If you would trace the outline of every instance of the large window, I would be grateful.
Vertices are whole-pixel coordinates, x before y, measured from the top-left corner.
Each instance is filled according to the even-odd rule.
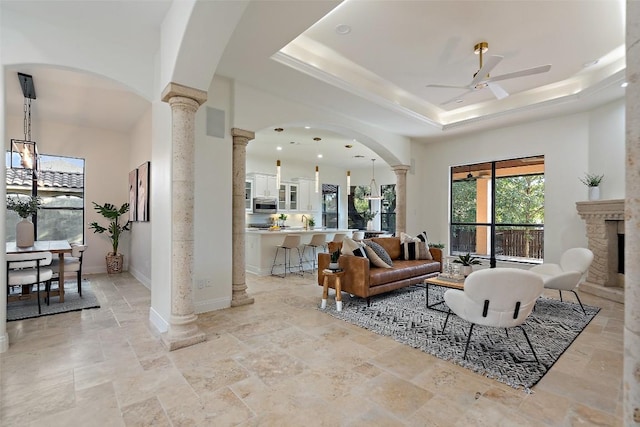
[[[470,253],[489,258],[492,267],[496,265],[496,260],[521,261],[542,261],[544,253],[544,156],[533,157],[458,166],[451,168],[450,244],[452,255]]]
[[[38,240],[66,240],[80,243],[84,242],[84,159],[46,155],[39,155],[39,167],[36,184],[34,186],[32,171],[28,169],[10,169],[10,151],[6,157],[7,172],[6,191],[7,197],[14,197],[25,198],[33,194],[42,197],[43,205],[33,219]],[[20,218],[14,211],[7,211],[6,218],[6,241],[15,241],[15,235],[16,225]]]
[[[338,228],[338,200],[339,202],[338,193],[338,185],[322,184],[322,226],[329,228]]]
[[[396,226],[396,215],[395,211],[396,205],[396,197],[395,184],[381,185],[381,194],[382,196],[380,217],[381,215],[381,230],[391,234],[395,234]]]
[[[367,225],[362,213],[371,210],[371,205],[370,200],[366,199],[369,189],[367,186],[351,186],[349,195],[348,196],[348,228],[352,229],[365,230]]]

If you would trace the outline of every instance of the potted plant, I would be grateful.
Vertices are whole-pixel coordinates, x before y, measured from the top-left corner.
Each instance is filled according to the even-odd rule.
[[[329,269],[333,270],[337,270],[340,268],[338,262],[340,256],[340,252],[341,251],[337,250],[335,252],[330,253],[330,258]]]
[[[372,220],[377,216],[378,212],[378,211],[373,212],[370,210],[366,210],[358,213],[362,216],[362,217],[367,225],[366,227],[368,231],[373,229],[372,223]]]
[[[130,230],[130,222],[128,219],[123,226],[120,218],[129,211],[129,204],[125,203],[119,208],[109,203],[102,205],[93,202],[94,208],[97,211],[105,218],[110,221],[108,227],[104,227],[93,221],[88,227],[94,230],[94,233],[99,233],[101,234],[106,232],[112,244],[112,252],[109,252],[106,257],[107,271],[110,274],[121,273],[123,264],[123,255],[118,253],[119,239],[122,232]]]
[[[307,224],[310,229],[314,229],[315,225],[315,219],[313,217],[309,217],[307,221]]]
[[[585,173],[585,176],[579,179],[581,182],[588,187],[589,195],[589,200],[599,200],[600,195],[599,194],[599,186],[605,176],[603,174],[599,175],[595,174]]]
[[[465,277],[472,273],[472,265],[479,265],[481,264],[480,260],[476,257],[471,256],[469,252],[464,255],[459,255],[457,259],[453,260],[453,262],[458,264],[462,264],[462,273]]]
[[[35,238],[34,233],[34,224],[27,218],[37,213],[37,212],[42,204],[42,199],[38,196],[28,196],[27,198],[11,197],[7,198],[7,209],[14,211],[23,219],[16,224],[16,247],[28,247],[33,246]]]
[[[280,224],[278,224],[282,227],[284,227],[285,223],[288,217],[288,215],[281,213],[278,218],[280,220]]]

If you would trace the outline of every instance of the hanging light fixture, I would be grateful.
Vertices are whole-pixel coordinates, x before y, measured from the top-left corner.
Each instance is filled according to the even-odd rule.
[[[36,98],[34,85],[32,76],[18,72],[18,76],[24,97],[24,105],[23,109],[24,113],[23,125],[24,131],[24,137],[22,140],[18,139],[11,139],[11,168],[32,169],[34,177],[37,177],[38,161],[38,156],[36,142],[31,140],[31,100]]]
[[[347,191],[347,195],[351,195],[351,174],[349,170],[347,172]]]
[[[319,168],[316,164],[315,169],[315,193],[319,193]]]
[[[377,184],[375,180],[375,159],[371,159],[372,161],[372,179],[370,183],[370,186],[369,193],[366,197],[367,200],[378,200],[382,199],[382,198],[379,192]]]
[[[278,189],[280,188],[281,180],[281,161],[279,160],[277,160],[276,165],[276,188]]]

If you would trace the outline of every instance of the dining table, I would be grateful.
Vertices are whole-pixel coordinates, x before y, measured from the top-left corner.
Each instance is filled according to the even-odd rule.
[[[53,254],[58,254],[59,260],[59,272],[58,276],[59,302],[64,302],[64,255],[73,251],[68,241],[64,240],[37,240],[32,246],[24,247],[18,247],[15,241],[10,242],[6,242],[6,253],[9,254],[30,253],[37,252],[50,252]]]

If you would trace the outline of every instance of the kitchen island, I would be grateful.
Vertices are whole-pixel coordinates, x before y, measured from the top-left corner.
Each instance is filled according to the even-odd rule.
[[[272,266],[276,252],[276,247],[282,243],[286,235],[291,234],[299,234],[301,238],[300,252],[302,253],[304,243],[309,243],[314,234],[326,234],[326,240],[331,241],[336,233],[343,233],[350,237],[353,230],[341,229],[331,229],[319,228],[306,230],[303,228],[292,227],[278,230],[259,229],[247,228],[245,236],[245,248],[246,270],[247,272],[262,276],[270,275]],[[308,248],[304,256],[303,268],[310,271],[312,267],[312,251]],[[281,250],[278,256],[280,263],[284,256],[284,251]],[[282,270],[281,268],[274,273],[280,274]],[[293,254],[293,257],[297,256],[296,250]]]

